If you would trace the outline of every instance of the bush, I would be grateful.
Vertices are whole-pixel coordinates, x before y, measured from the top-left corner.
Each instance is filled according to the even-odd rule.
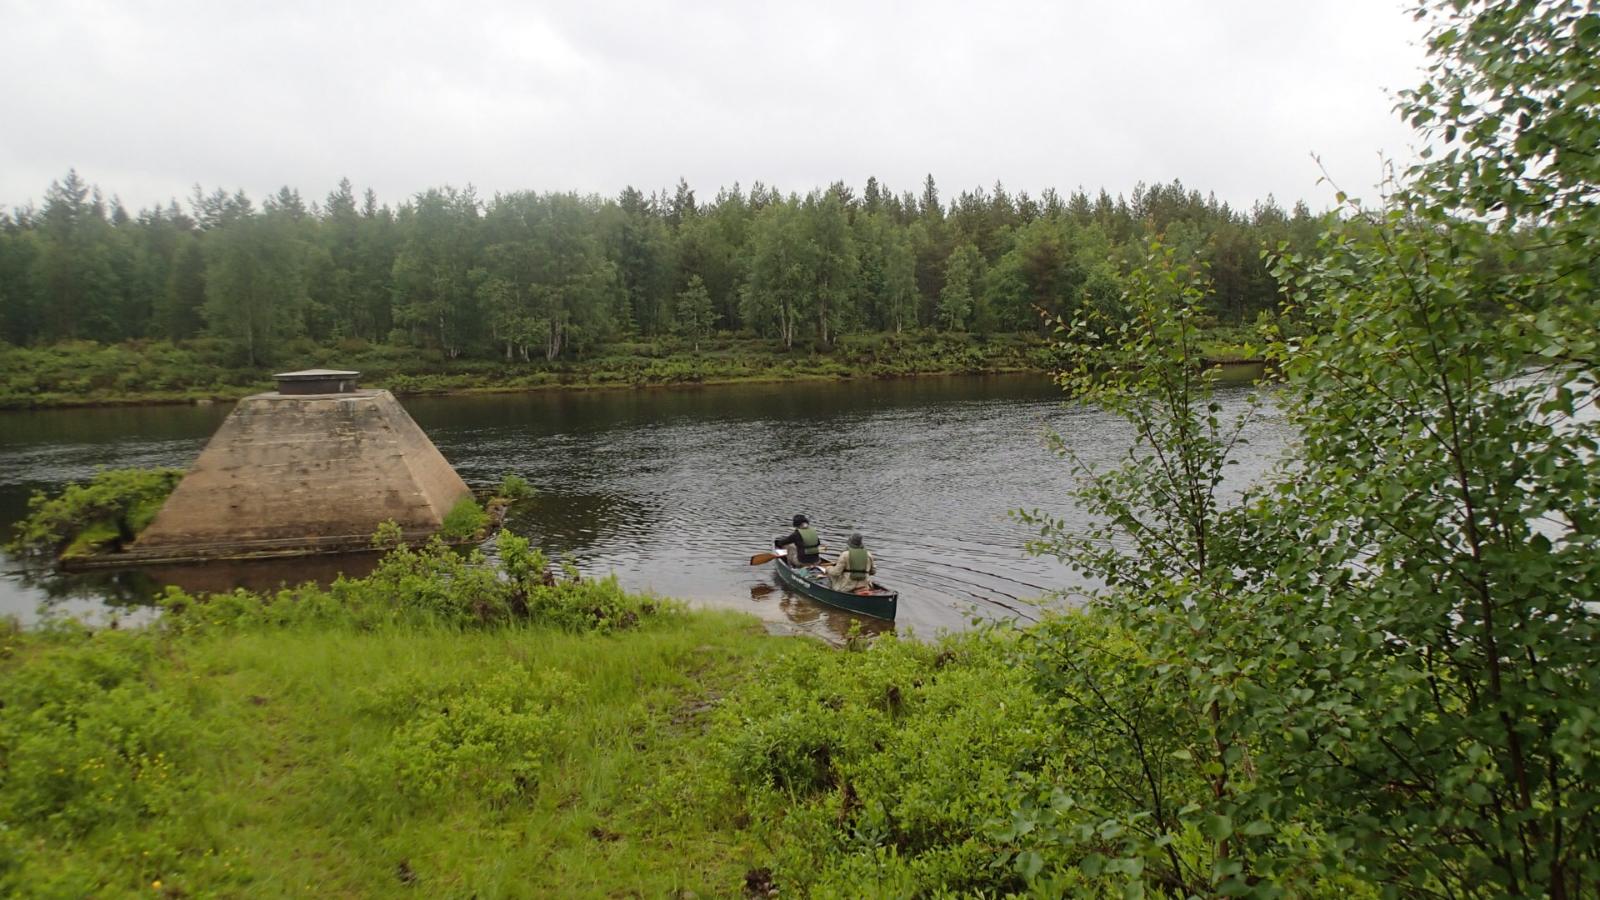
[[[772,839],[779,847],[774,871],[786,894],[832,896],[871,894],[930,895],[1016,891],[1026,887],[1006,847],[996,847],[994,823],[1007,821],[1019,784],[1030,785],[1053,767],[1068,743],[1047,702],[1035,690],[1012,631],[999,630],[950,637],[933,646],[885,638],[865,652],[795,654],[776,663],[730,695],[716,714],[713,730],[721,770],[727,772],[733,789],[749,794],[758,821],[771,822]]]
[[[530,793],[537,784],[557,731],[551,709],[576,691],[572,678],[557,670],[536,671],[517,665],[479,680],[449,684],[399,684],[377,697],[371,709],[381,719],[395,722],[387,745],[371,758],[352,761],[367,787],[383,797],[394,791],[416,802],[469,796],[496,808]]]
[[[952,895],[1131,896],[1150,889],[1180,891],[1170,871],[1202,880],[1213,865],[1213,839],[1221,825],[1203,814],[1213,792],[1200,758],[1209,738],[1191,727],[1187,711],[1151,686],[1168,661],[1151,657],[1108,616],[1093,611],[1051,616],[1029,629],[996,628],[945,638],[933,646],[884,638],[863,652],[794,653],[775,661],[730,693],[713,717],[714,770],[727,780],[719,789],[744,798],[772,851],[773,872],[783,892],[805,896],[948,896]],[[1262,885],[1304,897],[1375,897],[1358,873],[1316,861],[1329,843],[1317,825],[1301,821],[1265,833],[1255,821],[1239,821],[1252,853],[1297,865],[1275,865]],[[1156,784],[1158,808],[1184,822],[1163,835],[1140,799]],[[1129,725],[1138,729],[1144,756],[1124,751]],[[1107,702],[1118,703],[1117,715],[1106,715]]]
[[[496,496],[512,501],[528,499],[535,495],[535,491],[531,484],[524,478],[515,474],[507,474],[503,478],[496,492]]]
[[[461,553],[436,538],[418,549],[395,544],[365,578],[341,578],[325,589],[311,584],[267,594],[245,591],[197,596],[172,587],[158,600],[165,612],[160,627],[178,634],[217,628],[356,625],[367,629],[388,624],[428,625],[462,628],[499,627],[515,623],[537,624],[574,632],[628,629],[675,606],[624,592],[614,578],[558,580],[549,573],[546,557],[525,539],[505,531],[498,539],[498,562],[491,562],[480,548]]]
[[[90,633],[68,626],[54,638],[61,647],[34,664],[10,670],[0,691],[0,758],[4,763],[6,789],[0,792],[0,821],[46,823],[52,838],[69,841],[101,828],[137,828],[142,821],[166,815],[186,801],[185,749],[198,738],[172,695],[150,692],[143,675],[155,656],[155,646],[138,635],[115,632]]]
[[[443,521],[439,534],[448,542],[463,542],[481,538],[489,524],[489,516],[482,507],[471,497],[462,497],[452,508]]]
[[[130,541],[151,522],[184,474],[177,469],[111,469],[99,472],[86,484],[71,484],[53,498],[40,490],[30,498],[28,515],[17,524],[14,538],[9,547],[14,552],[26,554],[61,553],[66,556],[84,555],[104,546]]]

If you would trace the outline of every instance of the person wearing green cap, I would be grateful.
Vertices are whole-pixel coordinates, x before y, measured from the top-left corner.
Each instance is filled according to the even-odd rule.
[[[851,592],[872,587],[870,576],[875,575],[875,561],[871,553],[865,549],[862,534],[854,533],[849,538],[847,548],[828,569],[831,587],[836,591]]]

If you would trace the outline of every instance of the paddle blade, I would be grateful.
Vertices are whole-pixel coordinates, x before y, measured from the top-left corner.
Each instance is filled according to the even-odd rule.
[[[753,555],[750,559],[750,565],[754,566],[763,565],[772,561],[782,555],[781,553],[769,552]]]

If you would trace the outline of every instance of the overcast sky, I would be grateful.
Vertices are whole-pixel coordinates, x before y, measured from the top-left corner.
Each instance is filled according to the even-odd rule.
[[[983,2],[585,2],[137,2],[133,0],[0,0],[0,208],[35,200],[70,167],[135,208],[189,195],[191,186],[242,188],[256,199],[286,183],[317,201],[344,175],[391,204],[429,186],[474,184],[482,195],[522,189],[617,193],[624,185],[669,189],[682,175],[704,199],[737,180],[802,192],[840,179],[859,187],[870,174],[897,191],[914,190],[931,171],[947,200],[966,187],[1129,189],[1136,183],[1175,179],[1239,205],[1269,194],[1326,207],[1332,190],[1317,183],[1316,153],[1343,187],[1359,192],[1379,179],[1379,154],[1407,157],[1412,137],[1391,111],[1393,91],[1416,84],[1423,60],[1420,29],[1397,0],[1219,0]]]

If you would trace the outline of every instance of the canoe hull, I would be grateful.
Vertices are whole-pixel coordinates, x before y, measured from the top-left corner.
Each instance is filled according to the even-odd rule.
[[[774,561],[780,581],[789,588],[819,602],[855,613],[894,622],[899,595],[895,592],[868,595],[862,595],[837,591],[826,585],[810,579],[801,571],[797,571],[789,566],[786,560],[780,557]]]

